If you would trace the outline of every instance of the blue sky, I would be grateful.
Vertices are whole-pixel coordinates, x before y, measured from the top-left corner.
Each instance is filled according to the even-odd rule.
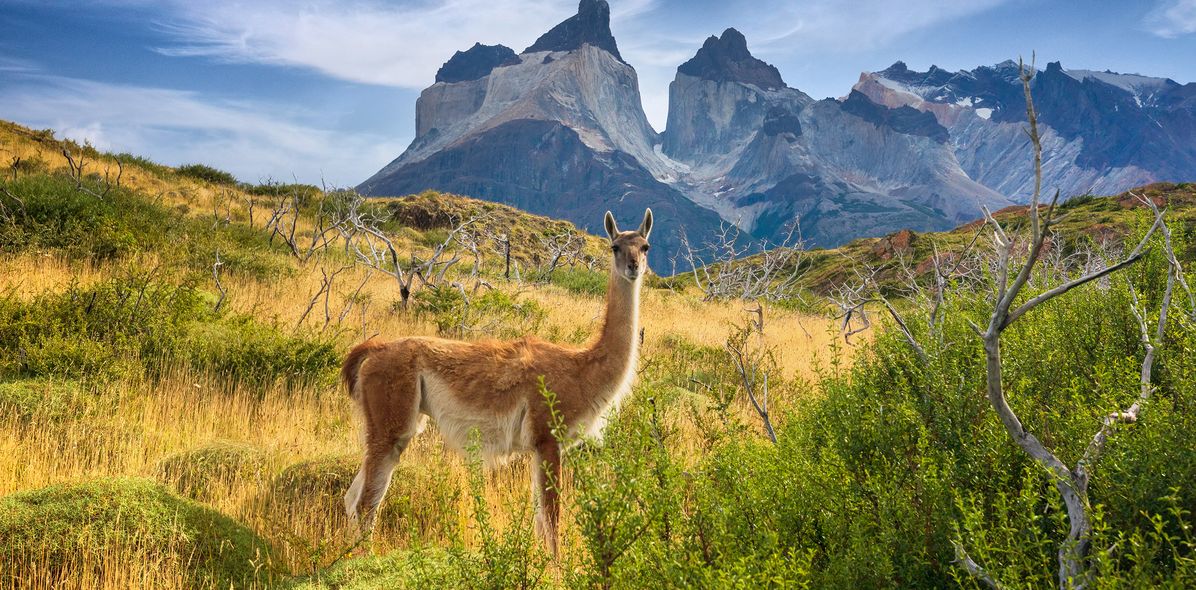
[[[90,142],[105,150],[133,152],[167,164],[202,162],[228,170],[250,183],[269,178],[345,186],[358,183],[398,155],[414,136],[414,101],[450,54],[476,42],[501,43],[520,51],[551,26],[576,12],[576,0],[250,0],[106,0],[90,1],[0,0],[0,117]],[[845,96],[862,71],[879,71],[900,58],[913,68],[967,69],[1037,52],[1039,64],[1060,60],[1065,68],[1106,70],[1166,77],[1184,83],[1196,81],[1196,0],[1107,1],[1103,0],[851,1],[817,0],[612,0],[612,28],[625,59],[637,69],[648,118],[662,131],[667,109],[667,87],[678,65],[690,57],[707,37],[733,25],[744,33],[754,54],[778,67],[787,83],[817,98]]]

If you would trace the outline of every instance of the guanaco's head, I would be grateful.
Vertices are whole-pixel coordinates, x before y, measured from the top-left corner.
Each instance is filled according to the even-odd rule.
[[[618,228],[614,218],[610,211],[606,212],[604,221],[605,229],[610,240],[613,257],[613,268],[616,275],[630,282],[636,281],[647,269],[647,255],[649,248],[648,240],[653,224],[653,216],[650,209],[646,209],[643,221],[637,230],[621,232]]]

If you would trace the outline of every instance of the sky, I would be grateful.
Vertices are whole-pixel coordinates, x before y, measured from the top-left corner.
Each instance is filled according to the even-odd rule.
[[[103,150],[134,153],[168,165],[204,163],[229,171],[245,182],[292,181],[354,186],[398,156],[414,136],[415,100],[446,59],[476,42],[500,43],[521,51],[556,23],[576,13],[577,0],[90,0],[0,0],[0,118],[90,143]],[[659,132],[667,117],[668,83],[706,38],[732,26],[743,32],[754,55],[777,66],[787,84],[818,98],[845,96],[863,71],[880,71],[899,59],[921,71],[933,64],[949,70],[969,69],[1036,53],[1039,65],[1060,60],[1067,69],[1111,70],[1196,82],[1196,0],[985,0],[947,2],[926,0],[612,0],[612,29],[624,59],[637,69],[646,115]]]

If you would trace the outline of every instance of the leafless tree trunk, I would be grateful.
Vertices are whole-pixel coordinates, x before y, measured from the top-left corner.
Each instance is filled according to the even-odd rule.
[[[213,265],[212,272],[216,287],[220,295],[214,306],[213,311],[219,311],[226,297],[226,292],[220,280],[219,271],[223,264],[220,258],[218,248],[215,253],[215,262]]]
[[[1106,419],[1074,469],[1070,468],[1034,435],[1025,429],[1020,419],[1010,406],[1004,392],[1001,353],[1001,334],[1017,320],[1037,306],[1076,288],[1127,267],[1140,259],[1149,240],[1163,223],[1162,214],[1156,210],[1154,223],[1136,247],[1122,260],[1105,268],[1062,283],[1026,300],[1019,305],[1014,305],[1040,259],[1044,242],[1053,223],[1058,192],[1043,213],[1040,209],[1042,149],[1030,87],[1034,69],[1022,66],[1021,79],[1026,101],[1029,126],[1028,132],[1034,152],[1035,185],[1028,212],[1030,224],[1029,247],[1024,262],[1015,267],[1012,258],[1014,240],[985,207],[986,222],[992,227],[997,259],[993,310],[986,327],[971,325],[983,342],[986,364],[986,396],[1008,434],[1020,448],[1051,474],[1053,482],[1067,509],[1069,531],[1058,552],[1058,582],[1060,588],[1082,589],[1089,586],[1093,574],[1089,557],[1091,538],[1090,504],[1088,498],[1089,468],[1099,456],[1112,424],[1136,420],[1141,401],[1149,397],[1151,391],[1150,376],[1154,358],[1154,347],[1162,337],[1176,269],[1172,266],[1154,340],[1150,337],[1143,314],[1135,307],[1147,352],[1142,364],[1140,398],[1129,410],[1112,414]],[[955,548],[959,562],[979,580],[996,589],[1001,585],[969,556],[961,543],[956,541]]]
[[[798,297],[803,258],[805,253],[798,219],[789,224],[785,235],[778,244],[765,241],[754,244],[741,241],[739,228],[732,224],[722,224],[719,231],[701,247],[694,248],[685,232],[681,233],[681,256],[688,265],[695,284],[705,295],[705,300],[733,299],[776,301]],[[749,255],[755,249],[760,250],[757,254]]]
[[[749,320],[748,324],[735,330],[729,337],[725,347],[741,379],[744,389],[753,408],[759,417],[771,442],[775,444],[777,440],[768,406],[769,388],[769,375],[775,368],[775,361],[773,351],[765,347],[762,330],[757,333],[758,343],[754,348],[750,342],[753,332],[757,332],[756,326]]]

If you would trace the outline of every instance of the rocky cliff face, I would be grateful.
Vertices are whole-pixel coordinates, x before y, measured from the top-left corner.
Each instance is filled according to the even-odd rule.
[[[814,245],[831,246],[862,236],[887,234],[901,229],[938,230],[979,217],[982,204],[996,209],[1027,198],[1033,175],[1023,133],[1025,112],[1016,63],[1007,62],[966,72],[913,71],[900,62],[881,72],[865,73],[845,98],[818,101],[787,85],[776,68],[753,56],[743,35],[733,28],[711,37],[679,69],[671,85],[667,129],[659,135],[644,117],[635,70],[623,60],[609,27],[610,7],[602,0],[581,0],[577,14],[549,30],[519,55],[508,47],[476,45],[449,58],[417,102],[417,136],[404,153],[358,187],[364,194],[385,195],[439,189],[507,203],[538,213],[568,219],[595,233],[606,208],[631,217],[651,205],[658,220],[652,263],[663,271],[683,228],[696,238],[724,222],[735,222],[759,239],[776,239],[797,219],[804,237]],[[1068,196],[1088,191],[1115,192],[1157,180],[1192,180],[1196,167],[1196,85],[1140,76],[1064,69],[1053,62],[1033,82],[1044,140],[1046,185]]]
[[[1191,180],[1196,173],[1196,106],[1190,97],[1196,94],[1196,84],[1181,85],[1171,80],[1137,75],[1065,69],[1056,61],[1036,73],[1032,86],[1044,144],[1044,187],[1058,188],[1065,197],[1084,193],[1115,193],[1150,182]],[[949,72],[932,66],[928,72],[915,72],[900,61],[884,71],[862,74],[853,91],[892,108],[908,107],[932,115],[948,130],[951,145],[965,173],[988,187],[1021,201],[1032,191],[1033,177],[1024,137],[1025,107],[1016,63],[1010,61],[969,71]]]
[[[423,91],[417,102],[417,137],[403,154],[357,188],[367,195],[405,194],[430,188],[499,201],[542,214],[567,219],[590,231],[601,233],[602,213],[609,208],[624,216],[641,215],[644,207],[651,206],[663,231],[653,238],[662,247],[653,248],[654,262],[659,269],[677,244],[677,229],[683,225],[699,232],[718,226],[718,215],[699,206],[667,183],[678,175],[669,162],[657,156],[653,148],[660,140],[643,113],[635,70],[621,59],[609,27],[609,6],[602,0],[581,0],[578,14],[559,24],[519,55],[504,47],[475,46],[457,54],[441,69],[435,84]]]
[[[1001,195],[970,180],[960,167],[947,143],[948,132],[933,115],[905,105],[892,107],[876,103],[861,93],[853,93],[842,101],[817,101],[786,85],[775,68],[752,56],[741,33],[730,28],[721,37],[708,39],[692,60],[682,65],[670,87],[669,123],[663,138],[663,153],[686,167],[687,174],[676,185],[693,200],[750,229],[756,237],[776,239],[793,219],[798,218],[805,238],[815,245],[835,245],[851,238],[907,228],[939,230],[979,215],[981,203],[999,207],[1008,203]]]

